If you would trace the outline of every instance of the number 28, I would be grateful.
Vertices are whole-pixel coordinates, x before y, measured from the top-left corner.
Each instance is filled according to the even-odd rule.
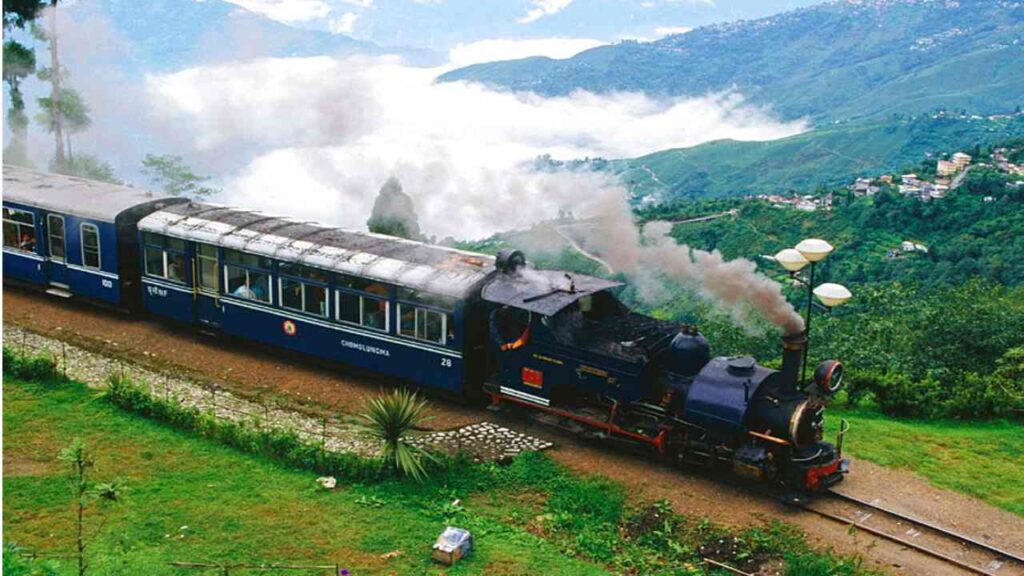
[[[449,358],[441,358],[440,362],[440,366],[448,368],[452,367],[452,360]]]

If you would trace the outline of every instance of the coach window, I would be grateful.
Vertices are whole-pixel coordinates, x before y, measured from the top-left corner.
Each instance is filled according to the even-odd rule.
[[[199,286],[203,289],[214,292],[219,292],[218,258],[216,246],[196,243],[196,250],[198,281]]]
[[[80,226],[82,257],[82,263],[84,267],[94,269],[100,269],[101,265],[100,240],[98,227],[95,224],[83,223]]]
[[[262,256],[226,249],[223,253],[226,291],[233,296],[265,302],[272,303],[271,278],[272,260]]]
[[[404,288],[399,290],[398,296],[399,333],[405,336],[444,345],[455,343],[454,322],[450,311],[454,309],[454,300],[440,296]]]
[[[147,232],[143,234],[145,271],[147,275],[182,283],[185,281],[185,268],[186,264],[185,251],[185,241]]]
[[[385,284],[355,277],[345,276],[340,276],[337,281],[338,285],[343,288],[336,291],[336,316],[338,320],[352,323],[384,331],[389,331],[388,313],[389,309],[389,289]]]
[[[48,243],[49,254],[52,260],[63,262],[65,261],[65,222],[63,216],[52,214],[47,215]]]
[[[28,211],[3,207],[3,242],[4,246],[27,252],[35,252],[36,236],[34,214]]]
[[[328,274],[320,270],[297,264],[284,262],[279,264],[279,289],[281,306],[287,308],[325,317],[328,315],[327,304],[327,290]]]

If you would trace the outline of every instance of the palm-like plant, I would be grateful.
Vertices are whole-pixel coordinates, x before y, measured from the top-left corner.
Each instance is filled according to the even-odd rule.
[[[365,433],[380,442],[382,455],[385,465],[392,470],[420,480],[427,476],[423,458],[430,458],[430,454],[418,447],[409,445],[404,440],[410,432],[432,417],[426,414],[428,403],[413,393],[403,389],[397,389],[389,392],[382,392],[379,396],[368,401],[364,412],[360,416]]]

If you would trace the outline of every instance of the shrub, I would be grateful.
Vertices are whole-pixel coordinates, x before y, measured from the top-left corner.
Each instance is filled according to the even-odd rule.
[[[404,441],[410,432],[430,418],[426,413],[427,402],[418,398],[416,394],[403,389],[397,389],[372,399],[367,404],[365,411],[361,416],[365,432],[380,443],[383,460],[387,468],[419,480],[424,479],[427,473],[422,460],[429,455],[421,449],[410,445]]]
[[[3,350],[3,372],[21,380],[36,382],[46,382],[60,379],[56,359],[47,352],[42,352],[30,354],[13,350],[5,346]]]
[[[59,565],[53,561],[36,561],[25,556],[22,549],[14,543],[5,543],[3,547],[2,560],[2,573],[6,576],[57,576],[59,572]]]

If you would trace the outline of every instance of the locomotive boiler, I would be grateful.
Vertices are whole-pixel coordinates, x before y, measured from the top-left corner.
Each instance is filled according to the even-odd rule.
[[[619,283],[593,277],[527,268],[522,252],[504,251],[495,261],[499,273],[483,286],[481,298],[495,306],[489,318],[494,371],[484,386],[494,406],[513,404],[537,411],[540,418],[592,437],[627,442],[643,446],[680,464],[713,468],[726,467],[741,476],[780,485],[791,491],[818,492],[840,481],[849,464],[841,456],[841,434],[835,445],[822,440],[825,401],[842,386],[843,366],[835,360],[822,361],[807,385],[799,381],[807,345],[805,334],[788,335],[782,338],[783,356],[781,370],[762,367],[751,356],[711,357],[708,342],[696,327],[667,322],[631,312],[609,292]]]

